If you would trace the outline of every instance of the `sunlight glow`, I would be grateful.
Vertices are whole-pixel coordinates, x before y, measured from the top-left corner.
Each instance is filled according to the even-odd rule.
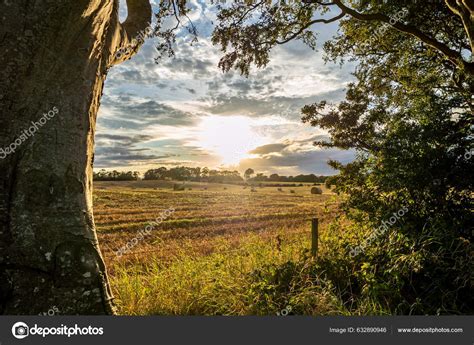
[[[226,165],[236,165],[243,159],[250,157],[248,152],[266,142],[263,137],[259,135],[252,124],[252,119],[244,116],[210,116],[203,119],[198,128],[198,138],[199,146],[218,155],[221,159],[221,164]]]

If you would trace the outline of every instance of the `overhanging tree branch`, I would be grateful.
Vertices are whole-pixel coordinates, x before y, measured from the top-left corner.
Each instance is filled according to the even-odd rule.
[[[342,13],[330,19],[319,19],[311,21],[305,25],[303,25],[300,29],[293,33],[288,37],[283,40],[276,40],[274,43],[279,45],[284,44],[294,39],[300,35],[303,31],[307,29],[311,26],[315,24],[320,23],[328,24],[336,21],[343,18],[346,14],[343,12]],[[270,42],[266,42],[264,43],[268,43]]]
[[[455,14],[461,18],[463,25],[468,36],[469,42],[470,42],[471,54],[474,54],[474,2],[471,0],[444,0],[449,9]]]
[[[364,21],[380,21],[388,24],[400,31],[416,37],[429,46],[435,49],[441,53],[450,61],[455,65],[466,70],[469,74],[474,75],[474,63],[465,61],[459,52],[455,51],[445,44],[429,36],[417,28],[411,25],[404,24],[398,21],[394,23],[391,23],[391,18],[385,14],[377,13],[363,14],[343,4],[342,0],[334,0],[333,2],[345,13],[356,19]]]

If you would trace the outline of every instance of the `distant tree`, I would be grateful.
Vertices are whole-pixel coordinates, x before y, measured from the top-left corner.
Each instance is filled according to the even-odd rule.
[[[161,167],[157,169],[151,169],[145,172],[144,177],[145,180],[163,180],[166,178],[168,170],[166,167]]]
[[[244,173],[244,178],[247,179],[251,178],[251,177],[255,172],[252,168],[248,168]]]
[[[202,175],[201,169],[200,167],[196,167],[195,169],[194,167],[192,178],[197,181],[201,180],[201,173]]]
[[[269,180],[272,181],[278,181],[280,180],[280,176],[277,174],[272,174],[269,176]]]
[[[268,177],[266,176],[262,173],[257,173],[257,175],[251,180],[254,181],[259,182],[263,182],[268,180]]]

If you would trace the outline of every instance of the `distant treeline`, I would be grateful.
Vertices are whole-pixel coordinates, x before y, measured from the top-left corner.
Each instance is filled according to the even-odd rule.
[[[127,172],[112,170],[114,171],[107,171],[103,169],[98,172],[93,174],[93,179],[96,181],[129,181],[138,180],[140,177],[140,173],[136,171],[127,171]]]
[[[269,176],[264,175],[259,172],[255,177],[251,177],[246,181],[259,182],[296,182],[319,183],[324,183],[327,177],[328,176],[318,176],[314,174],[305,175],[301,174],[296,176],[281,176],[277,174],[273,174]]]
[[[281,176],[277,174],[272,174],[268,177],[262,173],[258,173],[252,177],[254,173],[253,169],[248,169],[242,176],[238,171],[224,170],[214,170],[206,167],[202,168],[198,167],[195,168],[182,166],[170,168],[162,167],[155,169],[151,169],[145,172],[144,176],[144,180],[164,180],[189,181],[215,183],[222,183],[239,184],[247,182],[283,182],[306,183],[324,183],[328,176],[318,176],[314,174],[305,175],[301,174],[296,176]],[[131,181],[140,179],[140,173],[136,171],[107,171],[103,169],[93,175],[95,181]]]
[[[311,183],[324,183],[327,177],[328,176],[318,176],[314,174],[305,175],[301,174],[296,176],[281,176],[277,174],[271,174],[270,177],[258,172],[253,178],[254,173],[253,169],[249,169],[242,175],[246,178],[244,179],[238,171],[222,170],[212,170],[206,167],[202,168],[198,167],[197,168],[183,167],[185,166],[168,169],[165,167],[161,167],[157,169],[152,169],[147,171],[144,176],[144,180],[166,180],[191,181],[217,183],[241,183],[245,181],[252,182],[296,182],[300,183],[304,182]]]
[[[194,168],[182,166],[168,169],[166,167],[162,167],[155,169],[151,169],[144,173],[144,180],[166,180],[187,181],[191,181],[215,183],[234,183],[243,182],[244,180],[238,171],[222,170],[213,170],[206,168],[208,167],[202,168],[198,167]]]

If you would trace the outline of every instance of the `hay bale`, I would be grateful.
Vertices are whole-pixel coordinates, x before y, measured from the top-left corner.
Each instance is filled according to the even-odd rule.
[[[312,187],[311,190],[311,194],[323,194],[323,192],[321,188],[317,187]]]
[[[280,192],[284,191],[281,189],[283,188],[281,188],[276,189]]]
[[[174,184],[173,186],[173,190],[176,191],[183,191],[185,190],[185,186],[184,185]]]
[[[295,193],[295,190],[290,190],[290,193]]]
[[[251,190],[251,192],[257,192],[257,190],[256,189],[252,187]]]

